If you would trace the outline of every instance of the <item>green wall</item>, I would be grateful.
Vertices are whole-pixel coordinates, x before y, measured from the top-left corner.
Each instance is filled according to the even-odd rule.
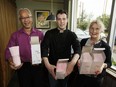
[[[29,8],[31,11],[33,16],[34,24],[33,26],[35,27],[35,16],[34,11],[37,10],[51,10],[51,2],[40,0],[42,1],[38,2],[30,0],[16,0],[17,8],[17,12],[19,8]],[[53,12],[55,15],[58,9],[63,9],[64,7],[64,2],[61,2],[64,0],[55,0],[55,2],[53,4]],[[53,28],[56,27],[56,23],[55,22],[51,22],[50,25],[51,27],[49,28]],[[19,20],[18,22],[18,28],[20,28],[20,25],[21,27]],[[49,29],[47,29],[42,29],[42,31],[45,31]]]

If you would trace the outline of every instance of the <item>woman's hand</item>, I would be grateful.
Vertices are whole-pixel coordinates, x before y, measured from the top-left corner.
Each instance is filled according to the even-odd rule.
[[[94,73],[97,75],[101,74],[104,68],[107,68],[107,64],[105,63],[103,63],[103,64],[100,69],[101,70],[98,70]]]

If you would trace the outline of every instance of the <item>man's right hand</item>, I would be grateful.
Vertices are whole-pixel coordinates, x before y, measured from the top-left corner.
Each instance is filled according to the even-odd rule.
[[[16,70],[20,68],[22,68],[20,67],[24,64],[22,62],[21,65],[17,66],[15,65],[12,58],[9,58],[8,61],[9,65],[12,69]]]
[[[50,64],[48,59],[49,58],[45,57],[43,59],[45,65],[49,72],[53,77],[55,80],[56,78],[55,72],[56,66],[51,64]]]
[[[56,79],[56,75],[55,72],[56,66],[54,65],[49,64],[47,67],[47,68],[49,72],[53,77],[55,79]]]

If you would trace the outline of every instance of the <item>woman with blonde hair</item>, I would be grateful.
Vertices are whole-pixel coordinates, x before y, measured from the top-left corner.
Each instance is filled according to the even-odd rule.
[[[99,70],[95,71],[95,74],[88,74],[90,75],[86,74],[79,74],[78,72],[78,74],[75,81],[75,87],[101,87],[102,78],[105,76],[106,72],[106,68],[110,67],[111,65],[111,49],[109,45],[103,40],[101,39],[100,35],[104,30],[104,26],[102,22],[103,21],[98,20],[94,20],[90,23],[89,28],[89,32],[90,38],[82,39],[80,43],[81,45],[81,50],[84,46],[88,45],[94,48],[103,48],[106,50],[103,50],[104,54],[105,54],[106,58],[103,64],[103,67]],[[80,64],[79,60],[78,62],[78,66]]]

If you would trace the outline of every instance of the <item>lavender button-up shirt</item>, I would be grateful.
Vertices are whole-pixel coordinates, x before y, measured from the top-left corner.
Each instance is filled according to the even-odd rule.
[[[38,30],[33,28],[30,34],[31,35],[26,34],[23,29],[21,29],[17,31],[12,34],[8,44],[6,48],[5,55],[6,60],[7,60],[12,57],[9,50],[9,47],[15,46],[19,46],[19,50],[22,63],[23,62],[31,62],[31,46],[30,42],[31,40],[31,36],[38,36],[39,38],[40,43],[43,39],[43,33],[42,32]]]

